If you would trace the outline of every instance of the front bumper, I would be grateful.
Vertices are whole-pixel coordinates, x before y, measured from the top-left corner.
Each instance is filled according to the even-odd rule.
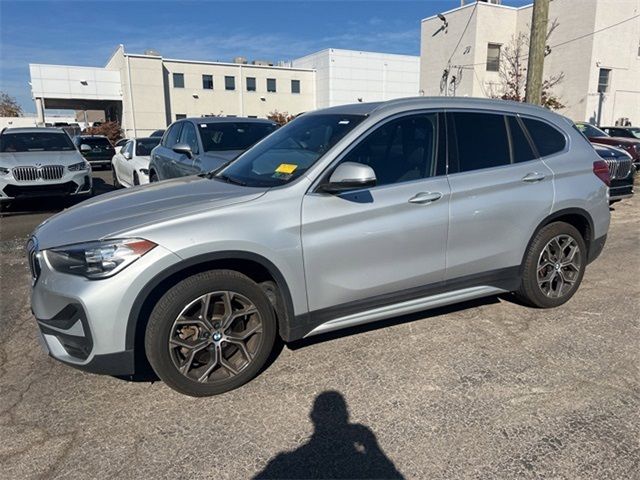
[[[153,277],[180,260],[176,255],[157,245],[154,249],[112,277],[99,280],[89,280],[83,277],[61,273],[52,269],[42,252],[38,253],[39,274],[32,288],[31,306],[41,334],[44,347],[53,358],[77,368],[91,372],[114,375],[129,375],[135,372],[134,350],[126,347],[126,337],[129,315],[138,294]]]
[[[633,194],[634,178],[633,180],[633,173],[629,178],[618,180],[612,180],[609,188],[610,202],[621,200],[626,198],[630,198]]]
[[[61,179],[53,180],[44,180],[40,179],[31,181],[20,181],[15,179],[11,174],[0,177],[0,201],[17,199],[41,197],[81,195],[91,193],[92,187],[91,170],[85,171],[72,172],[66,171]]]

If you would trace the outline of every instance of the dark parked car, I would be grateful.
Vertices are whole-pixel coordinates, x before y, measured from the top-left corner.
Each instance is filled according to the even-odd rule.
[[[632,196],[633,195],[634,173],[635,167],[632,162],[630,155],[623,150],[612,147],[602,145],[594,144],[595,150],[606,163],[609,169],[610,177],[610,184],[609,188],[610,196],[610,204]]]
[[[627,152],[632,158],[638,168],[640,165],[640,139],[635,139],[616,136],[611,136],[602,130],[592,125],[582,122],[576,123],[576,127],[593,143],[603,144],[619,148]]]
[[[614,137],[618,137],[636,139],[640,140],[640,127],[626,126],[628,127],[617,126],[612,127],[601,127],[601,129],[609,135]]]
[[[159,146],[152,151],[149,172],[151,182],[208,172],[216,169],[234,159],[250,147],[277,129],[277,124],[269,120],[262,119],[231,117],[211,117],[209,118],[192,118],[180,120],[170,125],[165,133]]]
[[[164,129],[159,129],[150,134],[150,137],[162,137],[164,134],[166,130]]]
[[[107,137],[98,135],[94,136],[88,135],[81,135],[74,138],[74,143],[86,160],[94,167],[103,166],[110,168],[112,158],[115,154],[115,149]]]

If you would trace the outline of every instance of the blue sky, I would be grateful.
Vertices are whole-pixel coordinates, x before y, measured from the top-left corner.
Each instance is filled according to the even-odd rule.
[[[350,0],[332,1],[202,1],[198,2],[158,1],[133,1],[127,2],[105,1],[0,1],[0,89],[17,98],[26,112],[32,112],[34,107],[30,97],[28,63],[40,63],[103,66],[116,45],[123,43],[127,51],[137,53],[151,48],[168,57],[189,59],[230,61],[234,56],[240,55],[253,59],[287,60],[328,47],[365,50],[419,55],[419,31],[421,19],[459,6],[460,0],[405,0],[383,1]],[[517,6],[531,2],[526,0],[504,0],[505,4]]]

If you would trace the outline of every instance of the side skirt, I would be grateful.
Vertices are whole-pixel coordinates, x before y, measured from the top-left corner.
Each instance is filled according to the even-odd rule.
[[[378,296],[350,302],[313,311],[295,317],[290,324],[287,336],[282,338],[286,341],[292,341],[327,332],[384,319],[483,297],[517,290],[521,283],[520,265],[479,273],[400,291],[392,292]]]
[[[318,326],[308,333],[304,338],[319,334],[359,325],[371,322],[408,314],[470,300],[496,294],[508,292],[506,290],[489,286],[477,286],[417,299],[377,308],[359,313],[345,316],[329,321]]]

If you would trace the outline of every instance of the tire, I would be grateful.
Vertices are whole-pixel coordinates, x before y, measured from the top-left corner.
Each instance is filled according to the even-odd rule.
[[[122,186],[119,181],[117,176],[116,169],[112,167],[112,180],[113,186],[117,189],[122,187]]]
[[[155,183],[159,181],[158,178],[157,174],[153,171],[150,173],[149,182],[150,183]]]
[[[266,294],[255,282],[238,272],[227,270],[213,270],[193,275],[181,281],[163,295],[153,309],[146,329],[145,340],[145,349],[147,357],[156,374],[171,388],[186,395],[197,397],[217,395],[239,387],[254,378],[261,370],[267,361],[274,346],[277,330],[274,310]],[[232,320],[228,312],[235,312],[236,318]],[[203,309],[206,314],[202,320]]]
[[[545,226],[532,239],[525,255],[521,286],[515,294],[524,303],[537,308],[552,308],[564,304],[575,294],[583,278],[587,262],[587,249],[585,241],[579,231],[570,224],[563,222],[556,222]]]

